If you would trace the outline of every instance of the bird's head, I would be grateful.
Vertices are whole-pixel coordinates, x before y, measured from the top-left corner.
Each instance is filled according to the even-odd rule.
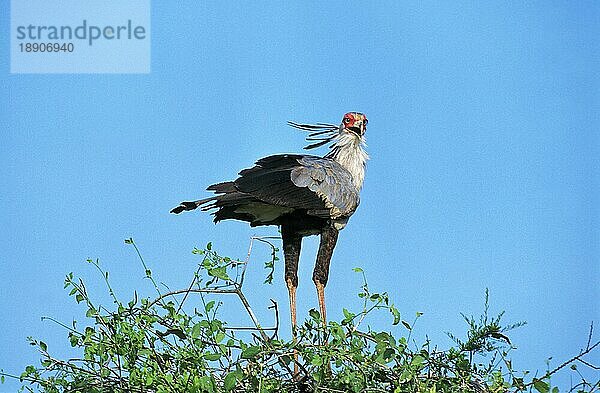
[[[350,132],[354,134],[360,138],[365,134],[368,121],[365,115],[361,113],[357,112],[349,112],[344,115],[340,128],[341,132]]]
[[[366,131],[368,121],[365,115],[359,112],[347,112],[344,116],[340,125],[326,123],[304,124],[292,122],[288,122],[289,125],[298,129],[310,132],[306,139],[307,141],[314,142],[305,147],[305,149],[311,149],[319,147],[335,139],[339,136],[346,135],[351,135],[355,137],[359,143],[364,143],[364,135]]]

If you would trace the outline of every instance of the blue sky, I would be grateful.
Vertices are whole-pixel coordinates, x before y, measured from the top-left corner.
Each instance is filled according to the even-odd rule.
[[[599,140],[600,5],[596,2],[368,2],[349,5],[344,2],[261,3],[152,2],[152,73],[137,75],[9,75],[9,56],[0,57],[0,170],[3,186],[0,195],[0,278],[0,326],[0,368],[15,373],[39,358],[24,340],[28,336],[42,337],[57,354],[69,353],[65,331],[39,318],[48,315],[63,321],[80,320],[83,310],[68,299],[61,283],[70,270],[85,278],[98,299],[106,298],[100,279],[84,259],[97,257],[111,274],[115,290],[127,299],[134,290],[152,294],[133,252],[122,240],[133,236],[157,277],[173,288],[185,287],[198,260],[190,251],[211,241],[222,254],[244,259],[251,235],[276,235],[276,228],[251,229],[243,223],[225,222],[215,226],[205,214],[168,215],[168,210],[182,200],[207,195],[203,189],[211,183],[234,178],[237,172],[267,154],[301,151],[304,135],[285,126],[285,121],[338,122],[345,111],[362,111],[369,117],[367,174],[360,207],[340,236],[327,289],[329,316],[339,319],[342,307],[360,307],[356,294],[361,282],[352,267],[364,267],[372,289],[388,291],[407,320],[417,311],[425,312],[416,329],[443,347],[450,344],[444,332],[462,333],[465,327],[459,313],[476,314],[481,311],[485,288],[490,288],[492,311],[507,310],[506,322],[527,321],[528,325],[513,332],[515,368],[544,371],[548,356],[555,366],[585,346],[590,322],[600,323]],[[288,309],[280,262],[273,287],[262,287],[267,250],[256,246],[246,290],[259,316],[269,324],[269,297]],[[311,277],[318,239],[305,239],[300,271],[299,315],[318,305]],[[232,305],[224,310],[224,318],[235,321],[240,311]],[[566,389],[572,376],[567,370],[554,380]],[[8,38],[8,7],[3,5],[1,22]],[[0,391],[15,391],[17,385],[8,381]],[[7,37],[0,42],[1,52],[9,54]],[[373,326],[386,326],[384,321],[372,321]]]

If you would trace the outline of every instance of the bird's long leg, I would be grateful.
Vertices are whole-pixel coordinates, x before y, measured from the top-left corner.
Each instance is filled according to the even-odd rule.
[[[289,294],[290,306],[290,313],[293,339],[296,339],[296,327],[297,323],[296,314],[296,291],[298,284],[298,274],[297,276],[299,258],[300,254],[302,237],[285,226],[282,226],[281,231],[282,235],[285,265],[285,279]],[[294,357],[296,361],[294,365],[294,374],[298,375],[298,367],[297,363],[298,359],[297,352],[295,352]]]
[[[316,286],[321,316],[324,326],[326,326],[326,311],[324,290],[328,280],[330,262],[337,240],[339,231],[331,226],[322,231],[321,236],[320,244],[314,271],[313,272],[313,280]]]

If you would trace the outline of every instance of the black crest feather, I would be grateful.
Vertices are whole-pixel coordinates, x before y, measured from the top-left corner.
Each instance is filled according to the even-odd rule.
[[[306,139],[309,142],[316,142],[304,147],[305,150],[317,148],[333,140],[338,133],[340,127],[337,125],[325,123],[307,124],[296,123],[288,120],[288,125],[294,128],[304,131],[310,132]]]

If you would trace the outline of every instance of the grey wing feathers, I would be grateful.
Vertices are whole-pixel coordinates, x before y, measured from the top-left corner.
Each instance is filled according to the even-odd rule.
[[[345,217],[352,215],[360,203],[359,194],[352,180],[350,173],[335,161],[325,158],[309,156],[304,156],[298,160],[300,164],[291,171],[291,180],[298,187],[305,187],[317,194],[324,202],[329,211],[332,218]]]

